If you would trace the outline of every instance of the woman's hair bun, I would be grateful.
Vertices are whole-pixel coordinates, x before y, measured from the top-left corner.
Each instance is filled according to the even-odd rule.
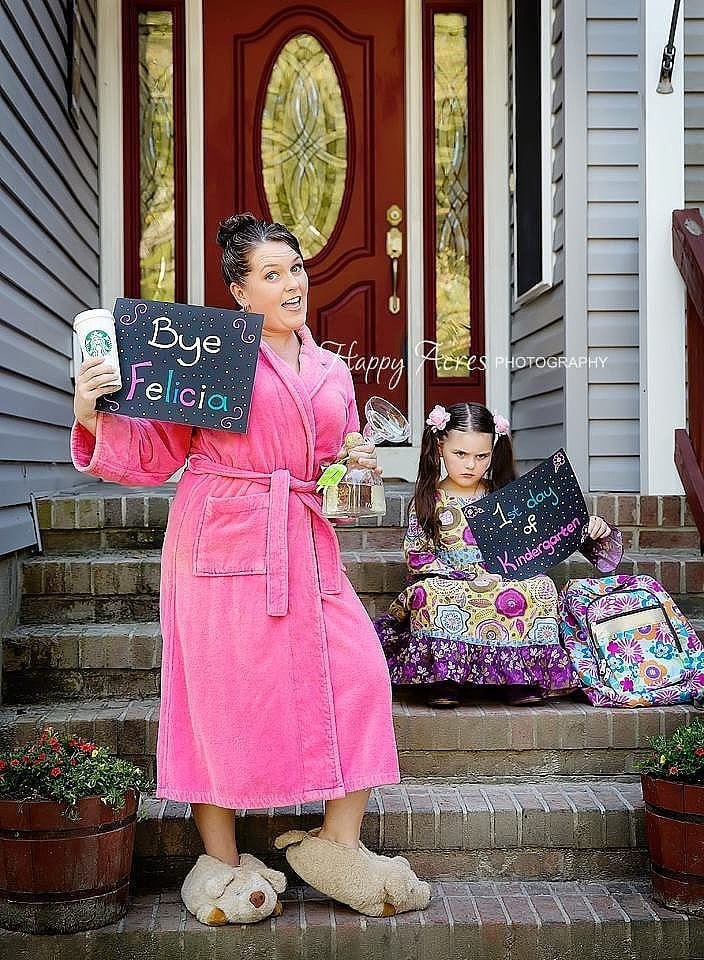
[[[224,248],[239,234],[259,223],[252,213],[241,213],[229,217],[219,223],[216,240],[219,245]]]

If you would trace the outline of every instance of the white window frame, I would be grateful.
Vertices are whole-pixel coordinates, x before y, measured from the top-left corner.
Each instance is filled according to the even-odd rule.
[[[540,0],[540,35],[541,121],[540,126],[541,156],[541,276],[537,283],[516,298],[515,293],[518,286],[518,247],[517,228],[518,214],[516,202],[516,38],[515,33],[517,0],[512,0],[511,12],[512,100],[511,118],[512,122],[512,170],[510,188],[513,219],[512,294],[512,306],[516,308],[536,298],[553,286],[554,256],[552,248],[554,228],[552,172],[553,157],[552,142],[552,109],[553,85],[551,73],[553,16],[551,0]]]

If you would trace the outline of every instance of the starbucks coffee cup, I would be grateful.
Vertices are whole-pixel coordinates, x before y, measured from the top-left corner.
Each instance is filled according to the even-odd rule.
[[[115,387],[115,391],[121,389],[122,385],[115,333],[115,322],[112,313],[106,309],[99,308],[83,311],[74,318],[73,327],[78,339],[84,359],[92,359],[101,358],[114,367],[116,371],[115,380],[107,384]]]

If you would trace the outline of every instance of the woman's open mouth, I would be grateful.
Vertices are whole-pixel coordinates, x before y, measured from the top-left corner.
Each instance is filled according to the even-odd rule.
[[[298,295],[290,298],[282,303],[282,307],[286,310],[293,312],[297,312],[301,308],[302,304],[302,295]]]

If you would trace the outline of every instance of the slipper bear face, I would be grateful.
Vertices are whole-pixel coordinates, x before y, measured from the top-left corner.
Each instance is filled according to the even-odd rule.
[[[207,923],[254,923],[269,916],[274,912],[278,899],[277,894],[268,881],[255,872],[242,868],[236,868],[238,872],[226,885],[221,895],[210,901],[211,911]]]
[[[209,925],[223,925],[229,923],[253,923],[273,915],[280,915],[282,908],[277,894],[286,888],[286,879],[280,872],[267,869],[264,864],[247,854],[242,854],[238,868],[206,855],[201,855],[183,883],[181,894],[184,903],[189,911],[202,923]]]

